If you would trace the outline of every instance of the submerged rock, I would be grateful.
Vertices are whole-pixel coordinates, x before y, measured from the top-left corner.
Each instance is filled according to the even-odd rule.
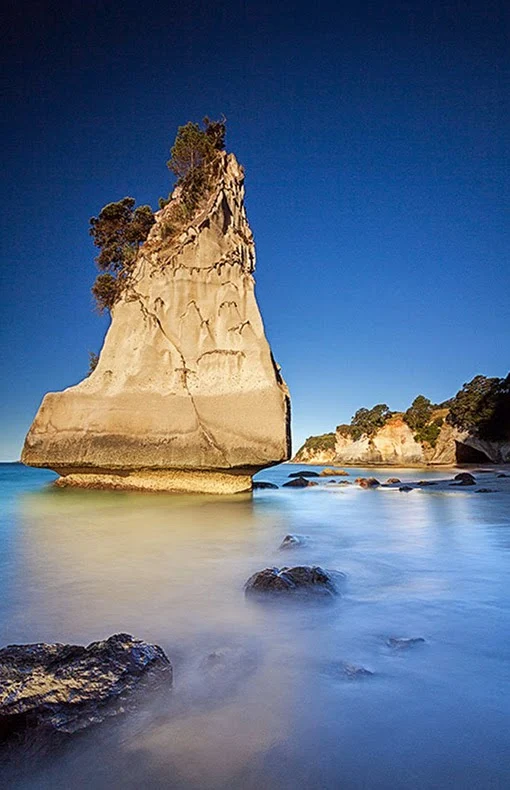
[[[404,638],[390,637],[387,641],[387,645],[395,649],[407,649],[414,646],[418,644],[425,643],[425,639],[420,637],[412,638]]]
[[[406,485],[399,487],[399,491],[402,492],[410,492],[413,490],[412,486]]]
[[[270,482],[264,481],[253,481],[253,485],[252,486],[254,490],[261,489],[278,489],[278,485],[275,484]]]
[[[161,648],[121,633],[102,641],[94,642],[85,647],[80,645],[38,643],[8,646],[0,650],[0,736],[4,738],[28,728],[37,728],[64,733],[73,733],[103,721],[107,717],[120,713],[132,693],[139,687],[163,681],[170,686],[172,682],[172,666]]]
[[[464,472],[458,474],[454,477],[454,481],[460,482],[465,485],[470,485],[476,483],[476,478],[470,473]]]
[[[314,471],[310,471],[304,470],[305,471],[294,472],[288,475],[289,478],[304,477],[309,477],[307,478],[315,477],[319,477],[319,473]]]
[[[309,487],[317,484],[302,477],[297,477],[283,484],[283,487],[291,487],[300,488]]]
[[[111,312],[112,318],[96,369],[78,385],[46,395],[27,436],[21,460],[29,466],[53,468],[61,477],[58,485],[89,487],[230,493],[251,490],[251,476],[261,469],[290,457],[290,397],[266,338],[254,291],[255,246],[244,207],[244,172],[233,154],[218,153],[213,186],[207,200],[179,233],[172,232],[172,216],[183,205],[179,186],[168,205],[156,213],[156,221],[138,253],[131,276]]]
[[[496,490],[487,488],[481,488],[476,490],[476,493],[496,493]]]
[[[510,475],[509,475],[505,473],[499,473],[498,475],[497,473],[497,478],[509,478],[510,476]]]
[[[287,534],[284,538],[282,542],[279,547],[281,550],[288,549],[303,545],[306,542],[302,536],[291,534]]]
[[[333,580],[333,576],[318,566],[294,566],[296,567],[267,568],[252,575],[245,584],[245,594],[250,595],[262,595],[270,593],[285,594],[310,594],[314,596],[331,597],[338,594],[337,586]]]
[[[380,486],[380,482],[375,478],[357,478],[355,481],[360,487],[365,489],[370,488],[374,488]]]
[[[423,480],[416,482],[416,486],[422,487],[426,487],[433,486],[437,484],[437,481]]]
[[[340,668],[343,674],[350,680],[357,680],[365,678],[371,677],[375,674],[373,672],[362,666],[354,665],[343,661]]]

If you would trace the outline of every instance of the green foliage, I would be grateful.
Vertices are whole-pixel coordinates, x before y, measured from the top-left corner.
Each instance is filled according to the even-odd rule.
[[[422,443],[427,442],[431,447],[435,447],[440,433],[441,427],[444,421],[443,418],[440,417],[432,421],[430,421],[418,428],[414,436],[415,440]]]
[[[167,164],[172,173],[177,176],[177,183],[181,188],[181,200],[189,215],[193,215],[202,200],[208,195],[213,179],[213,166],[219,151],[224,149],[225,141],[225,119],[218,121],[212,121],[206,117],[203,122],[203,129],[199,124],[192,122],[178,128],[177,136],[171,150],[171,156]],[[162,198],[159,206],[167,205]]]
[[[111,310],[119,294],[119,280],[109,272],[106,272],[98,275],[93,285],[91,290],[96,302],[97,309],[101,314],[106,309]]]
[[[351,426],[346,424],[341,424],[336,427],[336,432],[343,436],[348,437],[352,436],[351,435]]]
[[[383,427],[392,414],[389,408],[386,404],[378,404],[370,409],[365,408],[361,408],[356,412],[351,421],[350,433],[354,441],[358,440],[364,435],[371,437],[379,428]]]
[[[171,200],[171,194],[166,198],[160,197],[158,200],[158,205],[160,210],[164,208]]]
[[[464,384],[462,388],[451,401],[447,421],[457,428],[475,433],[483,439],[492,440],[510,438],[510,374],[505,378],[489,378],[482,375],[477,375],[469,382]]]
[[[302,449],[306,448],[313,450],[327,450],[334,449],[336,438],[334,433],[328,433],[321,435],[308,437],[305,442]]]
[[[154,215],[150,206],[145,205],[135,208],[135,198],[127,197],[121,200],[104,206],[98,217],[90,218],[90,234],[93,238],[94,244],[100,251],[95,260],[99,269],[106,274],[98,275],[92,290],[100,310],[111,309],[135,263],[139,246],[146,238],[154,222]]]
[[[192,171],[203,168],[215,158],[218,151],[224,149],[225,141],[225,121],[212,121],[206,117],[203,122],[203,129],[199,124],[192,122],[178,128],[176,139],[170,153],[171,157],[167,164],[168,168],[178,177],[178,182],[182,183]]]
[[[433,406],[430,400],[422,395],[418,395],[414,400],[412,404],[403,415],[403,419],[409,426],[413,430],[417,431],[424,427],[430,420],[433,410]]]
[[[96,369],[99,359],[99,355],[94,352],[90,351],[88,352],[89,360],[89,365],[88,374],[86,375],[90,375]]]

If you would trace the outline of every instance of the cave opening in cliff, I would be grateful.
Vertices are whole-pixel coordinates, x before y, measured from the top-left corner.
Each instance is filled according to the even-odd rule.
[[[493,463],[491,459],[486,454],[480,450],[476,449],[461,442],[455,441],[455,451],[456,463],[465,464]]]

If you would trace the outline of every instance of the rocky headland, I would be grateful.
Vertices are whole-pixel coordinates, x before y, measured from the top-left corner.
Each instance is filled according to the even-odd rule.
[[[488,379],[479,375],[457,393],[455,397],[436,407],[422,396],[418,396],[406,412],[391,412],[384,403],[370,409],[360,409],[354,416],[351,424],[338,426],[335,433],[309,437],[293,458],[294,463],[323,465],[420,467],[427,466],[453,466],[457,464],[510,463],[510,379]]]
[[[175,233],[175,216],[182,203],[182,187],[178,186],[165,206],[156,215],[148,236],[137,252],[136,261],[120,296],[111,309],[111,323],[95,370],[78,385],[46,395],[27,435],[21,459],[26,465],[51,468],[60,475],[59,484],[90,487],[230,493],[251,490],[253,474],[262,468],[287,460],[290,454],[290,396],[267,342],[254,291],[255,248],[244,205],[244,172],[234,155],[219,150],[215,160],[212,189],[192,218]]]

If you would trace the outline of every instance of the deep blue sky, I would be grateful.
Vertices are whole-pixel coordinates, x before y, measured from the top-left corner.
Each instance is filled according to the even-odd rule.
[[[510,300],[509,233],[504,214],[509,185],[503,164],[508,142],[508,22],[503,1],[310,2],[100,2],[96,0],[9,3],[1,52],[6,101],[2,124],[3,167],[1,305],[3,371],[0,460],[15,459],[43,394],[78,382],[88,368],[88,351],[100,349],[107,322],[95,314],[89,290],[95,276],[88,221],[106,203],[129,195],[154,205],[172,186],[165,162],[178,124],[224,113],[228,120],[227,146],[246,167],[247,211],[257,244],[257,293],[267,333],[292,393],[295,449],[307,435],[332,430],[359,407],[383,401],[402,409],[420,392],[440,402],[477,373],[505,376],[509,368]]]

